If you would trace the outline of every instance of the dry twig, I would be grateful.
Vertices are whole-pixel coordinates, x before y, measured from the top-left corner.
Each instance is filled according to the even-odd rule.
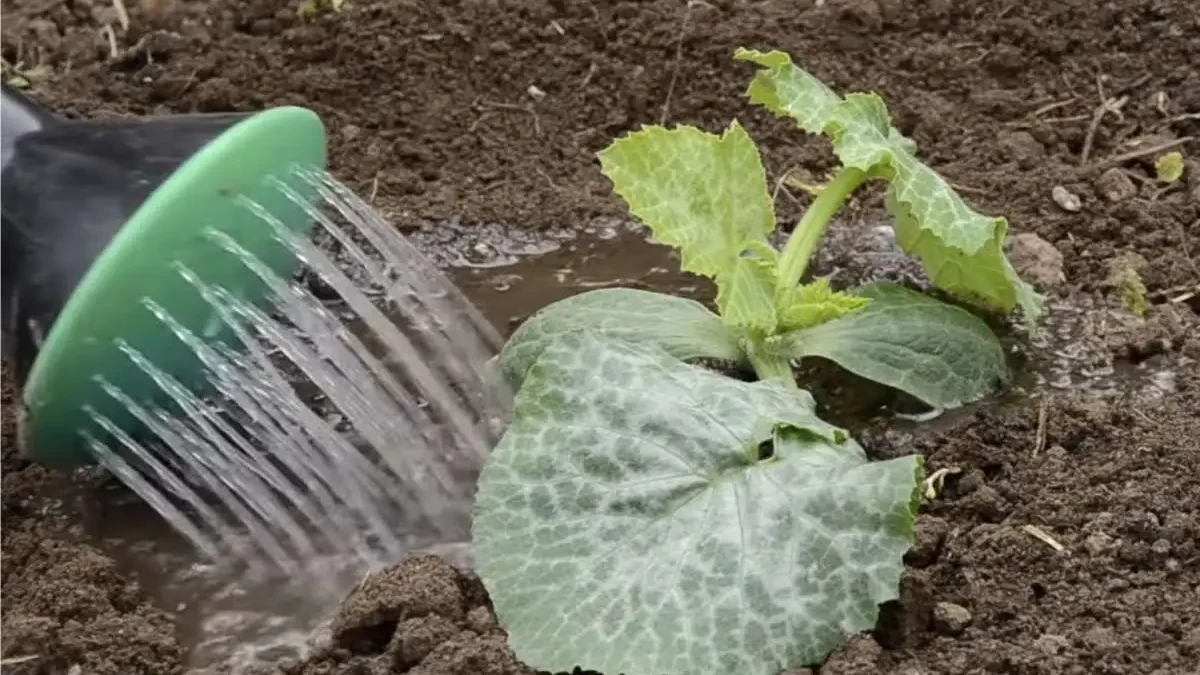
[[[1112,114],[1119,119],[1123,119],[1122,109],[1128,101],[1128,97],[1107,99],[1093,112],[1081,150],[1079,161],[1079,165],[1085,165],[1088,161],[1095,141],[1095,137],[1103,120],[1108,114]]]
[[[669,114],[670,105],[681,67],[682,59],[683,42],[690,26],[693,8],[698,4],[712,9],[712,6],[703,0],[688,0],[681,28],[677,37],[675,61],[661,113],[660,124],[665,125]]]
[[[1135,159],[1165,151],[1183,145],[1196,139],[1190,135],[1144,148],[1139,149],[1113,156],[1099,163],[1104,166],[1109,166],[1126,162]]]
[[[584,91],[598,70],[598,67],[595,62],[592,61],[585,76],[578,86],[577,91]]]
[[[498,102],[492,102],[484,100],[477,100],[473,107],[518,111],[529,114],[533,119],[535,134],[541,137],[542,133],[539,116],[532,106],[523,106],[514,104]],[[484,112],[468,129],[473,132],[483,120],[490,115]]]
[[[1030,535],[1038,539],[1052,548],[1057,552],[1062,552],[1065,547],[1044,530],[1036,526],[1027,524],[1022,526],[1023,530]]]
[[[1035,458],[1044,450],[1047,438],[1047,426],[1049,410],[1049,398],[1043,398],[1038,410],[1037,425],[1035,436],[1035,440],[1031,455]]]
[[[1068,105],[1074,102],[1077,99],[1073,96],[1070,98],[1048,104],[1041,107],[1032,112],[1030,116],[1035,117],[1039,117],[1051,111]]]
[[[112,0],[112,4],[123,33],[129,30],[130,23],[129,15],[123,0]]]
[[[118,46],[115,32],[111,25],[105,24],[100,30],[100,34],[107,40],[109,47],[109,59],[114,61],[120,58],[120,51]]]

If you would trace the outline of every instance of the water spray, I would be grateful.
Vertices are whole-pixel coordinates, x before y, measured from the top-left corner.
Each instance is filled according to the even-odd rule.
[[[14,365],[22,393],[21,439],[33,460],[63,469],[99,463],[121,479],[209,557],[264,562],[291,572],[327,554],[393,559],[409,549],[468,540],[473,481],[500,429],[508,398],[486,365],[500,347],[500,337],[445,276],[374,210],[326,173],[325,130],[316,113],[289,106],[256,113],[66,121],[5,85],[3,92],[3,319],[6,355]]]

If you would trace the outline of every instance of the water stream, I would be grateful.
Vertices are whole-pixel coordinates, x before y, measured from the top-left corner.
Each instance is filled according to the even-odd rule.
[[[249,268],[277,295],[276,311],[266,311],[180,267],[179,271],[236,337],[236,349],[194,333],[149,299],[145,304],[205,366],[213,392],[199,396],[129,345],[121,345],[125,359],[156,382],[162,401],[148,404],[103,381],[104,390],[140,421],[145,431],[132,435],[92,409],[95,431],[86,438],[102,466],[126,488],[62,496],[77,501],[84,531],[175,615],[195,673],[210,672],[302,655],[318,626],[363,574],[419,549],[430,549],[468,566],[470,509],[476,475],[500,431],[508,397],[487,366],[508,328],[538,308],[571,294],[602,286],[635,286],[703,298],[712,294],[705,280],[680,277],[672,250],[647,244],[644,234],[620,224],[535,235],[504,227],[428,228],[403,238],[369,206],[327,176],[316,177],[321,202],[308,210],[319,226],[312,238],[296,238],[267,212],[259,216],[304,264],[295,278],[282,279],[226,236],[219,240],[232,262]]]
[[[314,177],[323,192],[312,241],[283,236],[307,268],[297,280],[278,278],[226,241],[232,257],[255,270],[281,296],[280,311],[268,314],[197,278],[190,279],[227,324],[237,329],[241,351],[215,347],[175,325],[178,340],[206,363],[218,396],[201,398],[179,386],[130,349],[130,363],[155,377],[172,405],[170,411],[126,401],[158,439],[154,442],[117,434],[92,444],[104,464],[132,489],[88,494],[84,529],[175,616],[196,674],[299,655],[340,599],[368,569],[397,560],[406,551],[428,547],[469,565],[469,514],[475,475],[498,433],[507,397],[484,366],[513,327],[534,311],[561,298],[598,287],[637,287],[709,300],[714,292],[708,281],[679,273],[676,253],[649,243],[643,230],[620,222],[599,222],[581,229],[533,233],[514,227],[441,224],[402,237],[366,204],[327,177]],[[1133,388],[1152,394],[1168,390],[1170,367],[1144,363],[1137,371],[1103,366],[1102,345],[1079,346],[1081,308],[1059,307],[1032,371],[1031,389],[1087,386],[1102,393]],[[872,227],[828,241],[815,264],[818,273],[841,275],[840,283],[860,281],[859,275],[905,279],[912,266],[893,254],[882,228]],[[169,326],[173,319],[160,308],[151,307]],[[264,213],[264,225],[284,231]]]
[[[161,517],[180,541],[163,551],[128,551],[144,575],[156,567],[167,573],[147,584],[153,588],[205,589],[204,595],[171,590],[166,606],[194,607],[197,666],[223,662],[248,646],[294,641],[317,612],[327,612],[353,579],[422,548],[460,556],[469,552],[470,512],[476,477],[502,428],[507,396],[488,364],[501,345],[498,333],[444,274],[370,207],[327,175],[304,176],[320,198],[314,204],[281,181],[276,184],[318,224],[313,237],[300,237],[256,203],[245,203],[302,264],[299,274],[285,279],[228,235],[210,232],[233,265],[244,265],[273,293],[275,301],[267,310],[181,266],[177,271],[206,303],[233,343],[208,339],[220,332],[208,327],[198,335],[149,298],[144,305],[204,367],[211,391],[195,392],[136,349],[120,343],[122,355],[157,386],[157,398],[135,398],[103,379],[99,385],[141,424],[138,430],[123,429],[93,407],[86,408],[96,426],[84,439],[100,463]]]

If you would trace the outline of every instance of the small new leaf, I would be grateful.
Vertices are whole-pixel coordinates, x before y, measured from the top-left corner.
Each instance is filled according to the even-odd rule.
[[[1124,307],[1133,315],[1139,318],[1144,318],[1149,310],[1150,305],[1147,296],[1147,289],[1140,275],[1134,267],[1128,266],[1121,270],[1118,277],[1118,293]]]
[[[811,395],[775,382],[744,383],[680,362],[665,353],[577,333],[546,347],[515,400],[515,417],[482,473],[474,517],[476,565],[517,656],[535,669],[561,673],[579,667],[600,672],[681,675],[768,675],[821,662],[846,636],[875,626],[879,604],[897,597],[903,555],[910,545],[923,474],[918,456],[869,463],[862,448],[816,416]]]
[[[1002,251],[1008,225],[1003,217],[988,217],[973,211],[943,178],[916,158],[916,144],[893,127],[884,101],[876,94],[853,93],[842,97],[793,64],[787,53],[739,49],[734,58],[761,65],[748,91],[749,99],[770,109],[775,115],[793,118],[802,129],[812,133],[825,133],[832,139],[835,152],[843,164],[888,179],[887,205],[896,222],[897,242],[906,251],[919,259],[936,286],[955,296],[1007,312],[1020,306],[1029,324],[1036,324],[1044,312],[1044,300],[1032,287],[1020,279]]]
[[[1178,151],[1174,151],[1165,154],[1158,158],[1155,163],[1156,178],[1159,182],[1170,184],[1177,182],[1182,177],[1184,170],[1183,154]]]
[[[795,330],[815,326],[859,311],[870,303],[870,299],[832,290],[827,278],[820,278],[814,282],[791,289],[780,289],[777,293],[780,330]]]
[[[678,359],[708,358],[741,363],[745,358],[736,338],[718,317],[698,302],[674,296],[634,289],[615,288],[595,290],[568,297],[541,309],[518,328],[506,343],[498,358],[499,365],[506,381],[514,391],[520,388],[528,370],[546,347],[565,334],[583,330],[615,340],[660,347]]]
[[[866,308],[852,315],[780,336],[780,352],[789,358],[823,357],[860,376],[906,392],[934,407],[952,408],[977,400],[990,393],[1009,377],[1003,347],[985,323],[967,311],[894,284],[878,283],[858,289],[854,294],[871,300]]]
[[[340,12],[345,8],[346,0],[308,0],[299,8],[298,13],[301,18],[308,19],[312,19],[327,13],[336,13]]]
[[[772,331],[775,324],[771,304],[762,304],[757,285],[765,274],[762,266],[742,262],[745,251],[770,248],[767,236],[775,227],[774,209],[757,146],[735,120],[721,137],[692,127],[665,128],[653,125],[619,139],[599,154],[603,172],[634,214],[650,228],[657,242],[680,248],[682,270],[716,279],[722,299],[722,315],[736,327]]]

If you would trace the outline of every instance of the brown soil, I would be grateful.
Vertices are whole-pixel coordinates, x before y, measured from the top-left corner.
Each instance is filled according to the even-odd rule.
[[[113,560],[75,538],[63,521],[71,517],[62,506],[44,498],[45,489],[62,479],[26,461],[15,449],[14,399],[7,367],[3,374],[3,582],[2,655],[5,675],[58,675],[77,667],[80,673],[100,675],[157,675],[182,671],[183,651],[177,641],[171,616],[148,603],[138,586],[121,577]]]
[[[427,675],[532,675],[536,672],[520,664],[507,645],[505,633],[499,628],[482,584],[476,577],[462,573],[436,556],[414,555],[392,568],[365,579],[348,597],[333,620],[331,646],[302,663],[281,663],[269,672],[281,675],[325,675],[329,673],[405,673]]]
[[[817,180],[830,165],[826,146],[747,106],[741,96],[751,71],[729,59],[736,46],[784,49],[838,89],[874,89],[885,95],[902,130],[917,140],[925,156],[984,211],[1007,214],[1016,232],[1035,233],[1062,252],[1067,283],[1055,291],[1066,296],[1109,290],[1114,267],[1133,265],[1159,304],[1200,283],[1200,166],[1192,162],[1185,184],[1167,190],[1153,183],[1153,155],[1127,156],[1172,141],[1190,158],[1199,155],[1200,87],[1200,17],[1192,0],[1063,0],[1052,2],[845,0],[814,2],[679,1],[457,0],[352,1],[350,10],[306,22],[295,17],[299,0],[128,0],[130,29],[122,30],[110,2],[97,0],[5,0],[3,22],[5,77],[19,70],[38,99],[72,115],[238,110],[293,103],[314,108],[330,126],[334,168],[404,228],[441,221],[575,227],[622,213],[593,157],[614,135],[663,119],[718,129],[737,115],[760,143],[774,178],[793,167]],[[1038,403],[1020,402],[968,415],[942,436],[905,441],[894,432],[869,436],[878,453],[923,451],[932,468],[961,468],[923,515],[903,600],[887,610],[876,635],[850,642],[820,673],[1188,673],[1200,655],[1200,555],[1195,548],[1200,518],[1200,389],[1193,364],[1179,376],[1181,391],[1165,403],[1091,402],[1062,393],[1045,411],[1040,444]],[[182,671],[169,615],[148,606],[102,555],[80,543],[40,497],[51,475],[22,461],[4,435],[4,656],[37,654],[7,673],[159,673]],[[525,673],[508,652],[477,584],[428,560],[412,560],[362,586],[344,608],[336,648],[281,670],[288,673]],[[1197,355],[1195,304],[1160,305],[1148,332],[1103,334],[1117,356],[1140,361],[1165,350]],[[864,197],[850,209],[864,221],[880,216],[877,202]],[[1055,185],[1080,198],[1077,212],[1055,204]],[[1060,552],[1020,528],[1039,526],[1064,547]],[[792,219],[804,204],[784,194],[780,216]],[[100,27],[112,25],[116,56]],[[1105,100],[1120,110],[1098,116]]]
[[[940,435],[913,441],[893,432],[874,437],[871,447],[882,456],[920,452],[933,468],[962,469],[947,479],[942,497],[928,506],[918,520],[918,542],[908,557],[909,573],[899,606],[888,609],[875,637],[885,648],[875,652],[880,672],[906,672],[901,665],[942,673],[987,672],[1024,673],[1185,673],[1200,654],[1200,624],[1191,608],[1200,597],[1200,518],[1199,430],[1200,380],[1193,373],[1170,402],[1157,409],[1115,401],[1050,400],[1043,406],[1014,406],[980,413]],[[1038,527],[1064,548],[1060,551],[1030,534],[1028,526]],[[970,622],[959,626],[952,618],[957,611]],[[822,672],[858,672],[827,667]]]

